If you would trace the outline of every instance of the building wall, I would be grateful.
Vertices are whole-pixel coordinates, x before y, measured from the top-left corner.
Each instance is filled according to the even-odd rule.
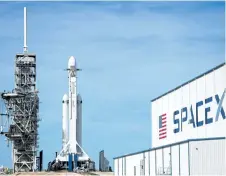
[[[179,147],[180,163],[179,168],[180,166],[180,175],[187,176],[185,175],[189,175],[189,171],[188,156],[188,143],[183,143],[185,144],[180,144]]]
[[[171,148],[172,164],[172,173],[174,173],[174,175],[180,175],[180,157],[179,148],[180,146],[178,145],[174,145],[176,146],[172,146]]]
[[[150,155],[150,151],[146,152],[145,153],[145,173],[146,175],[150,175],[150,166],[151,160]]]
[[[213,141],[199,141],[191,142],[189,143],[190,159],[190,171],[191,175],[208,175],[206,174],[213,175],[225,175],[226,172],[225,167],[225,140],[217,140]]]
[[[122,174],[123,170],[123,164],[122,159],[124,158],[119,158],[118,163],[119,161],[119,169],[118,167],[119,176],[120,176],[124,175]]]
[[[130,176],[136,175],[134,174],[135,172],[137,176],[138,175],[140,175],[141,168],[140,166],[140,162],[143,158],[143,153],[139,154],[126,157],[126,175],[132,175]]]
[[[225,139],[216,139],[197,141],[181,142],[183,143],[174,144],[170,146],[156,148],[149,151],[145,151],[135,154],[120,157],[114,160],[115,170],[115,176],[152,176],[156,175],[160,176],[167,175],[177,175],[184,176],[191,175],[195,176],[208,175],[226,175],[226,171],[225,164],[226,166],[225,157]],[[143,170],[142,167],[142,159],[144,161]]]
[[[226,131],[223,129],[226,125],[226,119],[225,115],[226,111],[226,101],[223,95],[224,91],[226,87],[226,65],[223,65],[215,70],[204,75],[186,84],[185,84],[161,97],[152,101],[151,105],[152,111],[152,147],[157,147],[182,141],[187,139],[202,138],[218,137],[222,136],[226,136]],[[159,139],[160,117],[161,114],[166,114],[166,120],[167,118],[166,127],[166,138]],[[220,100],[223,100],[221,106]]]
[[[156,171],[156,164],[155,160],[156,154],[155,156],[156,153],[154,149],[153,151],[149,151],[150,155],[150,163],[149,168],[150,166],[150,175],[155,175]]]

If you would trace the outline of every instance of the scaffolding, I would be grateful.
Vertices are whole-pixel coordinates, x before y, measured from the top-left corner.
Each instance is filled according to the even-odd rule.
[[[35,170],[36,162],[36,157],[38,145],[38,122],[41,120],[38,118],[39,104],[38,92],[36,89],[36,55],[28,54],[17,54],[15,60],[15,89],[10,93],[2,93],[1,97],[4,101],[6,106],[6,116],[10,117],[11,122],[9,126],[8,132],[2,132],[12,143],[13,166],[14,172],[26,172]]]
[[[16,172],[27,172],[36,170],[36,158],[38,147],[38,129],[39,125],[38,123],[40,120],[38,116],[39,110],[39,101],[38,92],[36,88],[36,54],[29,54],[27,50],[26,37],[26,6],[24,9],[24,54],[17,54],[15,58],[15,81],[14,79],[15,86],[12,92],[5,92],[1,93],[1,97],[4,103],[5,107],[4,112],[1,112],[0,130],[0,134],[5,135],[8,141],[12,141],[12,149],[13,171]]]

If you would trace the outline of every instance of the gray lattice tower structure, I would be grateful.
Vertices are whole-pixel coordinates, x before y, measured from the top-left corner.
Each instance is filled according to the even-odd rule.
[[[33,171],[36,164],[36,156],[38,145],[38,123],[39,119],[38,116],[39,104],[39,100],[36,88],[36,55],[32,54],[28,54],[17,54],[15,60],[15,88],[12,93],[3,93],[2,97],[5,101],[7,113],[11,118],[12,122],[9,128],[9,131],[5,133],[5,136],[9,138],[12,142],[12,152],[13,158],[14,172],[24,172]]]
[[[15,87],[12,92],[5,92],[1,94],[1,96],[5,103],[6,107],[6,113],[2,113],[1,116],[5,114],[8,118],[8,124],[10,124],[7,132],[3,132],[2,124],[1,127],[1,134],[3,134],[7,137],[9,141],[12,141],[12,148],[13,166],[14,172],[23,172],[34,171],[36,167],[36,157],[38,146],[38,125],[39,117],[38,119],[39,103],[38,92],[36,89],[36,54],[29,54],[27,50],[27,37],[26,22],[27,24],[26,6],[24,9],[24,54],[17,54],[15,58]]]

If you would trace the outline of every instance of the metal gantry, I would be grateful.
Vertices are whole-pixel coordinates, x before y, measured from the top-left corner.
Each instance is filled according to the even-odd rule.
[[[39,120],[38,116],[39,108],[39,101],[38,92],[36,89],[36,55],[32,54],[17,54],[15,60],[15,89],[11,92],[5,92],[1,94],[1,96],[5,103],[6,107],[6,111],[5,116],[10,118],[10,124],[7,132],[1,132],[1,134],[4,134],[12,143],[13,166],[14,172],[23,172],[34,171],[36,167],[36,156],[38,145],[38,124]]]

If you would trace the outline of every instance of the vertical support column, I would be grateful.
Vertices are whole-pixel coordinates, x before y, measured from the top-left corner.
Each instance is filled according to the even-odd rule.
[[[72,163],[72,155],[73,154],[69,153],[68,158],[68,171],[71,172],[72,172],[72,166],[73,168]]]
[[[76,169],[77,168],[78,156],[77,154],[74,154],[74,169]]]

